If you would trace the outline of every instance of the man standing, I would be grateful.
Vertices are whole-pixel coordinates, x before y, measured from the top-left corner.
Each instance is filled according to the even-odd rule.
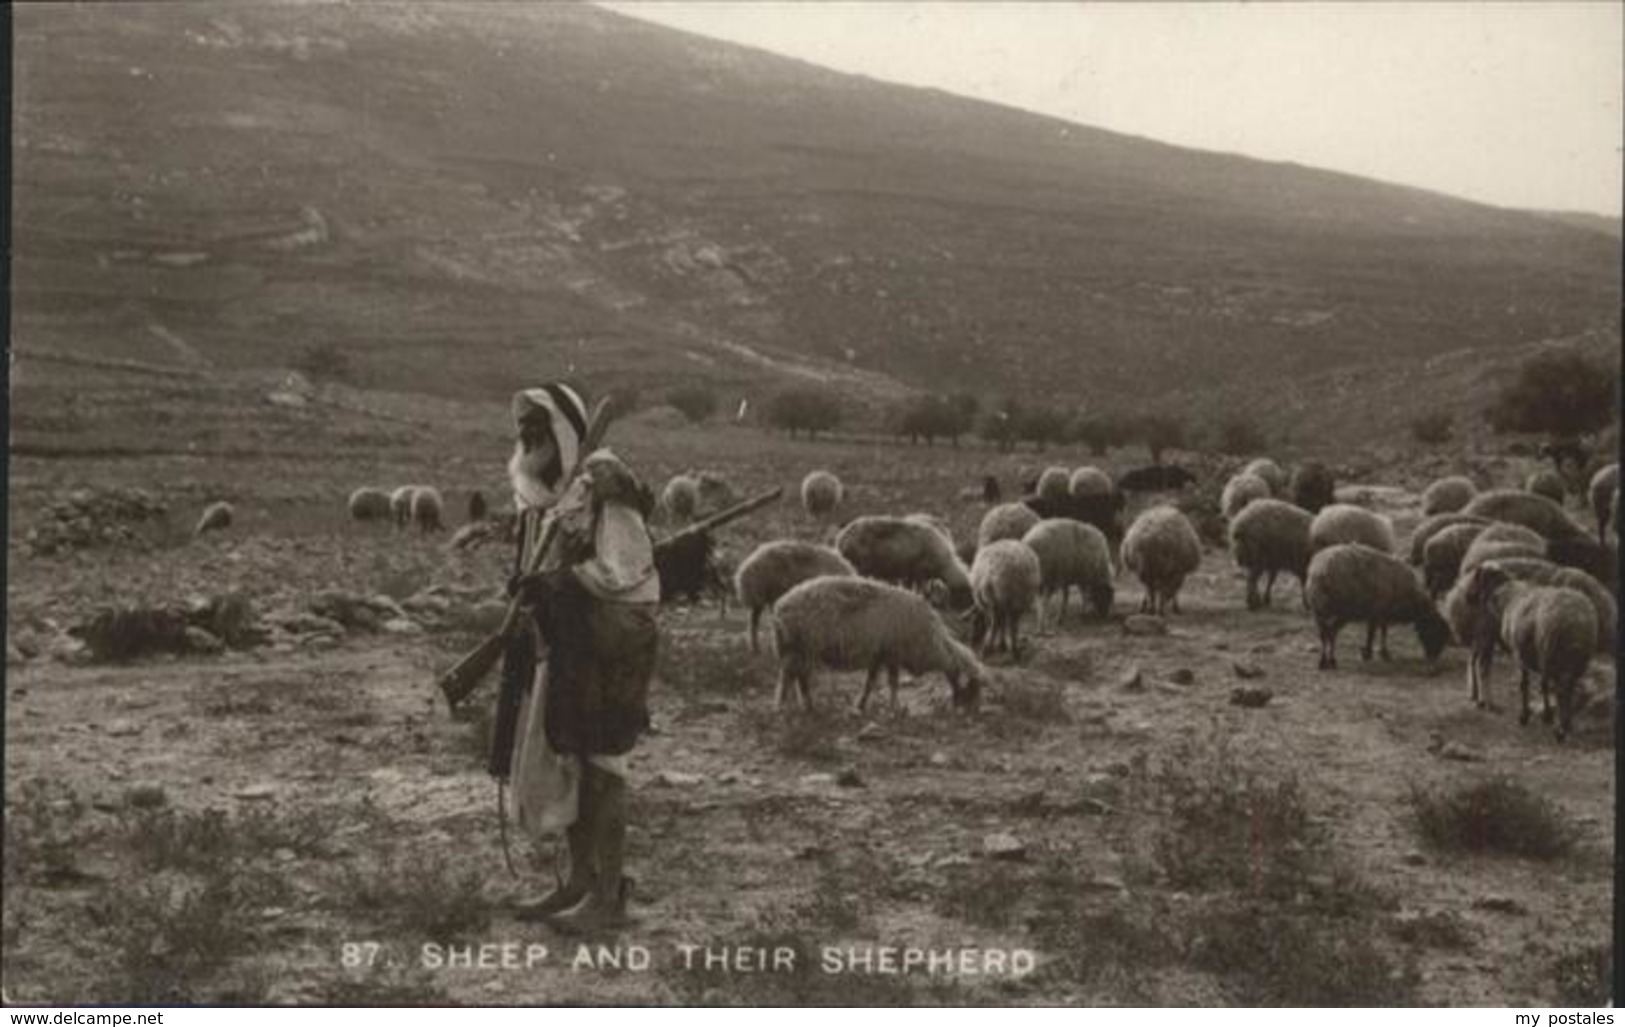
[[[511,406],[518,439],[508,467],[520,514],[516,572],[509,585],[530,613],[504,657],[503,676],[529,686],[519,710],[511,761],[490,768],[494,776],[511,780],[513,818],[537,846],[563,828],[570,856],[569,876],[551,893],[518,909],[520,919],[544,919],[565,932],[583,932],[624,925],[630,880],[623,875],[627,781],[626,757],[648,723],[646,700],[658,646],[656,616],[659,590],[645,518],[653,500],[619,459],[606,448],[584,455],[578,452],[587,433],[587,405],[570,385],[553,383],[516,393]],[[523,574],[546,539],[547,549],[536,574]]]

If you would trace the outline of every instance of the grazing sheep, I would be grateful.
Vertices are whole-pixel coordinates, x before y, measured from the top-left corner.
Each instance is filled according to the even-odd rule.
[[[1115,593],[1114,583],[1115,571],[1110,544],[1099,528],[1068,519],[1051,519],[1042,521],[1029,530],[1022,540],[1038,557],[1041,573],[1041,592],[1045,605],[1056,590],[1060,590],[1061,602],[1056,625],[1064,618],[1069,591],[1074,584],[1080,591],[1080,602],[1091,602],[1098,616],[1109,617]],[[1040,629],[1043,623],[1042,605],[1039,612]],[[972,576],[974,590],[975,574],[973,563]]]
[[[685,523],[693,519],[699,506],[699,486],[695,479],[686,475],[677,475],[668,481],[661,493],[660,506],[675,523]]]
[[[660,602],[664,604],[680,599],[695,602],[708,595],[719,598],[722,616],[726,616],[728,587],[727,576],[720,566],[713,539],[709,532],[701,532],[672,540],[654,551],[655,568],[660,588]]]
[[[423,533],[443,531],[442,517],[443,513],[443,503],[440,493],[432,487],[421,486],[413,489],[411,505],[411,522]]]
[[[1138,576],[1147,590],[1140,608],[1142,612],[1161,615],[1167,610],[1179,613],[1178,594],[1185,579],[1201,562],[1201,545],[1199,537],[1188,519],[1175,507],[1164,505],[1150,508],[1140,514],[1127,531],[1122,548],[1123,563]]]
[[[1271,497],[1280,497],[1286,494],[1289,483],[1289,479],[1286,473],[1277,463],[1267,458],[1257,458],[1247,464],[1240,473],[1244,475],[1253,475],[1263,480],[1269,486]]]
[[[971,569],[972,592],[974,599],[971,639],[984,658],[991,649],[1007,648],[1016,662],[1020,660],[1019,621],[1034,606],[1042,587],[1042,570],[1038,555],[1023,542],[1004,538],[979,549]]]
[[[1045,497],[1059,497],[1069,494],[1070,488],[1070,474],[1066,468],[1058,466],[1052,466],[1045,469],[1038,479],[1035,491],[1037,495]]]
[[[1536,533],[1519,525],[1495,521],[1482,529],[1464,553],[1458,569],[1459,574],[1465,575],[1481,564],[1493,559],[1522,557],[1545,558],[1546,540]]]
[[[1456,512],[1432,515],[1421,521],[1413,531],[1410,541],[1409,563],[1420,566],[1423,560],[1425,545],[1435,534],[1447,528],[1460,524],[1471,524],[1486,526],[1494,522],[1486,518],[1466,515]]]
[[[1422,512],[1426,516],[1460,511],[1477,493],[1477,488],[1472,480],[1464,476],[1452,476],[1436,480],[1428,485],[1422,495]]]
[[[351,519],[360,522],[389,521],[393,513],[392,496],[379,489],[371,487],[361,487],[353,491],[348,498],[347,505],[348,514]]]
[[[1588,537],[1550,540],[1546,543],[1544,555],[1556,564],[1580,570],[1592,576],[1612,591],[1617,592],[1619,565],[1617,547],[1607,544],[1600,544]]]
[[[1124,495],[1115,491],[1107,494],[1081,495],[1070,494],[1060,497],[1033,496],[1024,498],[1021,502],[1042,520],[1064,518],[1094,527],[1106,537],[1115,566],[1120,567],[1120,547],[1123,536],[1123,529],[1120,516],[1125,504]]]
[[[388,497],[390,511],[397,529],[403,529],[411,522],[413,494],[416,490],[416,486],[404,485],[395,489]],[[352,508],[352,518],[354,513]]]
[[[1496,642],[1512,653],[1520,668],[1521,725],[1530,720],[1529,674],[1539,672],[1544,722],[1552,723],[1551,691],[1557,691],[1557,740],[1565,740],[1571,728],[1575,691],[1597,647],[1595,610],[1583,594],[1562,586],[1533,585],[1516,579],[1493,564],[1475,570],[1467,588],[1467,601],[1483,628],[1476,632],[1469,674],[1470,697],[1480,708],[1489,707],[1488,678]]]
[[[194,529],[193,536],[199,536],[209,531],[216,530],[223,530],[232,524],[234,516],[234,508],[229,502],[219,501],[207,506],[203,511]]]
[[[1423,566],[1423,579],[1430,596],[1435,598],[1450,589],[1459,575],[1462,561],[1477,537],[1486,529],[1482,525],[1460,524],[1445,529],[1435,534],[1424,547]]]
[[[1312,514],[1318,514],[1322,508],[1335,502],[1336,482],[1334,474],[1328,466],[1318,461],[1309,461],[1297,467],[1291,476],[1291,496],[1294,503]]]
[[[974,709],[986,673],[970,650],[955,639],[923,597],[883,583],[851,576],[822,576],[798,584],[774,603],[776,652],[781,666],[775,701],[782,707],[793,686],[804,706],[810,706],[811,673],[816,666],[869,672],[857,706],[863,709],[882,669],[887,671],[892,703],[896,705],[900,669],[917,676],[939,670],[948,678],[955,708]]]
[[[936,528],[894,517],[868,516],[855,519],[840,530],[834,547],[861,575],[917,589],[937,579],[948,587],[950,604],[956,609],[968,608],[972,600],[968,572],[955,553],[951,542]]]
[[[1271,497],[1272,491],[1268,482],[1260,476],[1244,472],[1231,478],[1225,485],[1221,494],[1221,511],[1226,521],[1232,520],[1252,501]]]
[[[806,475],[801,483],[800,492],[802,506],[809,516],[821,520],[829,518],[840,504],[844,496],[844,489],[840,480],[833,474],[827,471],[817,470]]]
[[[1043,518],[1024,503],[1014,502],[997,505],[988,510],[980,522],[977,537],[977,547],[981,548],[992,542],[1007,539],[1018,540]]]
[[[1278,499],[1259,499],[1247,505],[1230,524],[1229,541],[1236,565],[1248,573],[1246,601],[1249,610],[1269,605],[1274,582],[1279,571],[1289,573],[1298,579],[1302,595],[1311,556],[1310,533],[1313,516],[1295,505]],[[1258,590],[1259,578],[1268,575],[1262,597]]]
[[[1546,497],[1520,490],[1502,489],[1480,493],[1462,510],[1464,514],[1523,525],[1549,539],[1582,537],[1590,535],[1563,510],[1561,506]]]
[[[1615,652],[1617,635],[1617,604],[1612,595],[1592,576],[1576,569],[1559,566],[1545,559],[1529,557],[1514,557],[1493,560],[1479,566],[1494,566],[1518,580],[1534,584],[1567,587],[1586,595],[1596,612],[1598,637],[1598,653],[1608,655]],[[1460,644],[1471,646],[1471,640],[1462,630],[1465,620],[1465,602],[1463,593],[1471,576],[1470,572],[1460,576],[1442,605]]]
[[[1614,506],[1619,480],[1619,464],[1615,463],[1606,466],[1600,470],[1591,478],[1588,491],[1590,506],[1596,518],[1598,543],[1605,543],[1607,528],[1611,518],[1610,513]]]
[[[904,516],[903,519],[911,523],[919,524],[937,530],[949,543],[950,547],[956,546],[951,525],[942,517],[926,512],[914,512]]]
[[[475,490],[469,495],[467,511],[467,523],[476,523],[485,519],[489,511],[487,500],[481,491]]]
[[[1315,515],[1311,525],[1311,547],[1317,551],[1338,544],[1360,544],[1386,554],[1392,554],[1397,547],[1391,522],[1385,517],[1362,507],[1334,503],[1323,507]]]
[[[1320,634],[1319,669],[1336,669],[1336,638],[1345,624],[1360,620],[1367,624],[1366,642],[1361,651],[1363,660],[1370,660],[1374,642],[1380,633],[1380,656],[1390,659],[1386,644],[1388,624],[1413,623],[1428,661],[1436,660],[1452,632],[1407,564],[1393,556],[1359,544],[1337,544],[1318,551],[1310,562],[1305,591]]]
[[[1566,480],[1556,470],[1542,469],[1530,475],[1525,481],[1524,490],[1533,494],[1543,496],[1562,506],[1565,501],[1568,489]]]
[[[1178,466],[1155,464],[1128,471],[1117,479],[1116,486],[1119,492],[1172,491],[1182,489],[1198,480],[1192,473]]]
[[[1098,468],[1091,466],[1084,466],[1074,471],[1069,479],[1068,490],[1072,496],[1087,496],[1110,495],[1115,494],[1115,487],[1110,477]]]
[[[738,492],[728,481],[718,474],[702,470],[692,475],[697,487],[698,499],[695,513],[708,515],[717,512],[738,502]]]
[[[749,610],[749,641],[751,652],[758,652],[758,627],[762,613],[796,585],[819,576],[856,576],[857,572],[848,561],[832,548],[795,540],[782,540],[765,543],[754,550],[739,566],[734,581],[739,602]]]

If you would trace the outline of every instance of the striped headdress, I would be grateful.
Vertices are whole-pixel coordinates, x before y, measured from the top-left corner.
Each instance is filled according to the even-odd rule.
[[[559,451],[560,464],[564,473],[569,474],[582,455],[579,451],[586,432],[588,412],[584,398],[572,387],[560,381],[516,392],[511,405],[513,419],[516,425],[535,410],[540,409],[548,414]]]

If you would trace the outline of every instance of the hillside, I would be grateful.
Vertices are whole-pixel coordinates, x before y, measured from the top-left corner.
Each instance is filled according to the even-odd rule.
[[[741,394],[811,377],[874,400],[914,387],[1017,391],[1074,399],[1151,400],[1197,382],[1213,388],[1512,347],[1613,324],[1618,312],[1619,244],[1598,231],[1329,172],[1182,149],[929,91],[879,84],[576,5],[37,5],[15,11],[13,341],[39,348],[228,369],[283,366],[325,355],[366,386],[463,398],[503,393],[517,380],[565,369],[593,383],[613,377],[652,390],[683,378]]]

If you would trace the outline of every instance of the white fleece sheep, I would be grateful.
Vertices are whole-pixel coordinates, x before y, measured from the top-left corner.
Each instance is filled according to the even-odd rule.
[[[1380,654],[1385,660],[1390,658],[1386,643],[1387,626],[1406,622],[1414,625],[1428,661],[1436,659],[1452,633],[1410,567],[1398,558],[1363,545],[1340,543],[1318,551],[1310,562],[1305,592],[1320,635],[1319,669],[1336,669],[1336,637],[1348,622],[1366,622],[1367,632],[1361,658],[1370,660],[1375,640],[1380,633]]]
[[[1035,494],[1046,497],[1061,497],[1069,494],[1070,486],[1070,472],[1064,467],[1052,466],[1045,469],[1038,479]]]
[[[1290,481],[1286,472],[1274,460],[1260,457],[1249,462],[1240,473],[1253,475],[1265,481],[1269,488],[1272,497],[1282,497],[1286,495]]]
[[[1019,622],[1035,604],[1042,589],[1042,572],[1038,555],[1023,541],[1004,539],[980,548],[971,569],[971,577],[974,606],[972,613],[972,644],[979,647],[983,657],[991,650],[1007,648],[1015,661],[1020,661]]]
[[[1413,530],[1410,540],[1409,562],[1413,565],[1420,566],[1422,562],[1426,543],[1438,532],[1459,524],[1475,524],[1481,526],[1487,526],[1495,522],[1485,518],[1455,512],[1437,514],[1426,517]]]
[[[1232,520],[1250,503],[1256,500],[1269,498],[1273,495],[1271,487],[1265,479],[1257,475],[1244,472],[1233,477],[1226,482],[1221,494],[1221,511],[1226,521]]]
[[[396,529],[403,529],[411,522],[412,508],[412,499],[417,487],[410,485],[404,485],[396,488],[390,493],[388,498],[390,510]]]
[[[1565,501],[1569,487],[1562,475],[1551,469],[1542,469],[1533,473],[1525,480],[1524,491],[1547,498],[1561,507]]]
[[[360,522],[388,522],[393,514],[392,496],[379,489],[371,487],[361,487],[354,490],[347,499],[347,512],[352,520]]]
[[[1597,621],[1597,654],[1610,656],[1616,652],[1618,607],[1615,600],[1605,587],[1589,574],[1573,568],[1563,567],[1541,558],[1513,557],[1488,561],[1480,566],[1494,566],[1515,579],[1533,584],[1568,587],[1585,595],[1592,605]],[[1471,616],[1466,604],[1465,591],[1472,574],[1465,571],[1457,580],[1441,604],[1441,608],[1459,645],[1471,646]]]
[[[1186,577],[1200,565],[1201,543],[1195,529],[1182,512],[1170,505],[1161,505],[1144,510],[1127,530],[1122,546],[1123,564],[1140,578],[1147,591],[1140,607],[1142,612],[1161,615],[1166,611],[1179,612],[1178,594]]]
[[[1020,540],[1042,518],[1024,503],[1012,502],[995,505],[985,513],[979,525],[977,537],[978,550],[992,542],[1004,539]]]
[[[1038,557],[1041,573],[1041,595],[1045,606],[1057,589],[1061,596],[1060,609],[1056,616],[1056,626],[1064,617],[1069,591],[1076,585],[1080,594],[1080,607],[1085,602],[1091,603],[1100,618],[1109,617],[1115,593],[1115,571],[1108,539],[1098,528],[1067,518],[1045,519],[1029,530],[1022,540]],[[1042,629],[1044,609],[1040,605],[1039,622]],[[972,577],[974,590],[975,573],[973,564]]]
[[[1336,544],[1361,544],[1385,554],[1392,554],[1397,547],[1392,524],[1389,519],[1370,510],[1349,504],[1335,503],[1324,507],[1316,514],[1311,525],[1311,547],[1317,551]]]
[[[735,575],[735,590],[740,603],[749,610],[749,641],[751,652],[758,652],[758,628],[762,613],[798,584],[819,576],[855,576],[857,572],[848,561],[832,548],[795,540],[780,540],[766,543],[754,550],[740,565]]]
[[[1516,579],[1493,563],[1474,570],[1467,587],[1467,602],[1477,624],[1469,670],[1469,696],[1479,707],[1490,707],[1489,674],[1497,643],[1513,654],[1520,667],[1521,724],[1529,723],[1529,680],[1531,673],[1539,673],[1544,722],[1552,723],[1551,692],[1556,690],[1558,702],[1556,736],[1562,742],[1571,730],[1574,693],[1597,647],[1595,611],[1585,595],[1567,587],[1538,585]]]
[[[1498,521],[1520,524],[1549,539],[1589,537],[1589,533],[1570,517],[1560,505],[1543,496],[1521,490],[1501,489],[1481,493],[1463,508],[1462,513]]]
[[[951,605],[962,610],[971,604],[971,592],[968,571],[955,553],[949,539],[937,528],[895,517],[868,516],[855,519],[839,531],[834,547],[861,575],[911,588],[921,588],[933,580],[940,581],[948,588]]]
[[[844,488],[840,480],[833,473],[822,470],[816,470],[804,476],[800,488],[800,495],[803,508],[809,516],[819,520],[828,519],[839,506],[844,496]]]
[[[443,512],[444,506],[441,495],[435,488],[427,486],[419,486],[412,492],[411,509],[411,520],[421,533],[436,532],[443,530]]]
[[[1277,499],[1259,499],[1248,504],[1231,523],[1229,529],[1230,547],[1237,566],[1248,573],[1246,599],[1248,610],[1269,605],[1274,582],[1279,572],[1287,572],[1298,579],[1302,596],[1311,557],[1310,532],[1313,516],[1296,505]],[[1261,596],[1258,590],[1259,580],[1265,574],[1268,578]]]
[[[234,508],[229,502],[219,501],[210,504],[204,509],[193,531],[194,536],[201,535],[209,531],[222,530],[230,526],[234,518]]]
[[[816,667],[869,672],[857,706],[863,709],[882,669],[887,672],[892,702],[896,706],[900,669],[917,676],[939,670],[948,678],[956,708],[974,709],[986,672],[968,648],[953,638],[947,627],[922,597],[897,587],[859,577],[823,576],[796,585],[774,604],[776,650],[781,667],[775,701],[782,707],[790,691],[797,691],[804,706],[810,706],[811,675]]]
[[[1477,488],[1472,480],[1464,476],[1451,476],[1434,481],[1427,486],[1422,494],[1422,511],[1425,516],[1460,511],[1477,493]]]
[[[1072,496],[1095,495],[1109,496],[1115,492],[1115,486],[1112,480],[1104,471],[1092,466],[1085,466],[1074,470],[1069,480],[1069,491]]]
[[[1463,559],[1479,535],[1486,530],[1483,525],[1459,524],[1447,528],[1435,534],[1425,545],[1422,564],[1424,583],[1430,595],[1436,597],[1448,590],[1458,578]]]
[[[1521,557],[1546,558],[1547,541],[1537,533],[1520,525],[1502,522],[1495,522],[1483,528],[1472,541],[1464,553],[1457,572],[1462,575],[1469,574],[1478,566],[1490,560]]]
[[[695,479],[686,475],[676,475],[667,482],[662,491],[659,505],[675,523],[685,523],[693,519],[699,505],[699,485]]]

